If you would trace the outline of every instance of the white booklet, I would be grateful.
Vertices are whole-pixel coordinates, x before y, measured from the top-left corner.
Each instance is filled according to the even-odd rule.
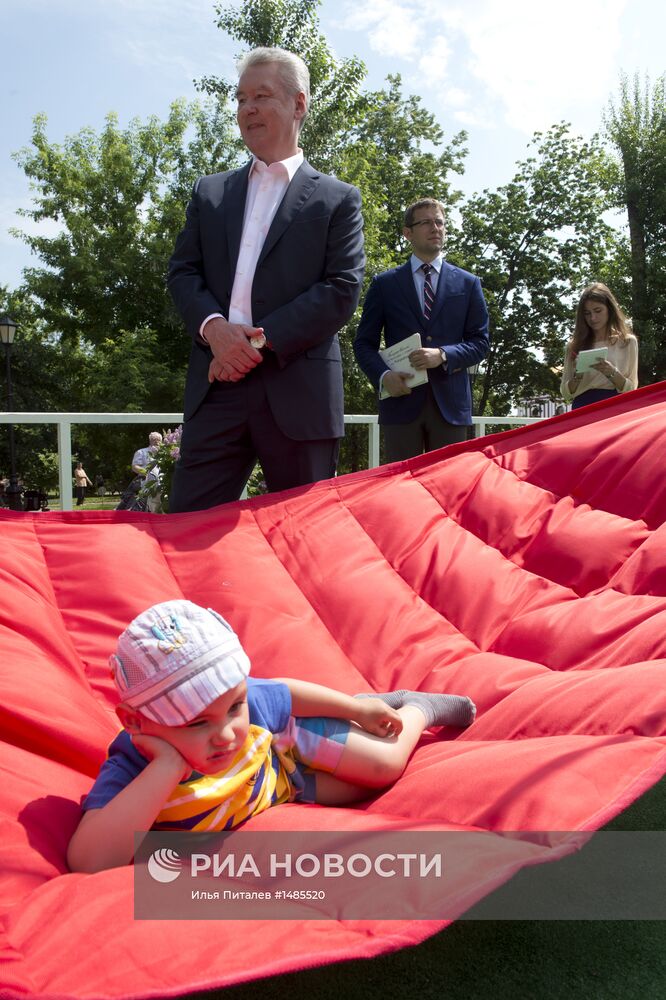
[[[580,351],[577,355],[575,373],[581,374],[589,371],[598,361],[607,359],[608,351],[608,347],[603,347]]]
[[[417,370],[410,364],[408,358],[411,353],[422,346],[420,333],[416,332],[398,343],[379,351],[380,356],[386,364],[389,369],[407,373],[411,376],[406,383],[410,389],[428,382],[427,369]],[[389,393],[384,389],[383,382],[380,394],[380,399],[389,398]]]

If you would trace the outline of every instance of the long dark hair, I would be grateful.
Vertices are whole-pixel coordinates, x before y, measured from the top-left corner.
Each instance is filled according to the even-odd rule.
[[[594,282],[584,289],[578,304],[574,331],[571,343],[571,350],[576,353],[581,350],[590,348],[594,342],[594,334],[584,317],[585,308],[589,301],[599,302],[606,306],[608,311],[608,339],[610,343],[614,343],[618,340],[625,344],[631,332],[629,323],[613,294],[604,283]]]

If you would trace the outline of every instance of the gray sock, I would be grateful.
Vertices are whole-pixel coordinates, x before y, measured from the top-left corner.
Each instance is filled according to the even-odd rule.
[[[411,705],[418,708],[425,717],[427,727],[443,726],[447,725],[462,728],[469,726],[474,721],[476,714],[476,707],[469,697],[453,695],[400,690],[386,693],[368,694],[360,694],[355,697],[378,697],[391,707],[397,709],[406,705]]]
[[[354,695],[357,698],[367,698],[374,697],[379,698],[391,707],[398,710],[404,703],[404,697],[410,694],[410,692],[406,690],[398,690],[386,693],[366,693]]]

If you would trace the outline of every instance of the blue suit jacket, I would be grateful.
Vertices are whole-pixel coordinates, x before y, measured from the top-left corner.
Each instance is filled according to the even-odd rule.
[[[342,437],[344,408],[341,358],[337,332],[351,317],[358,302],[365,263],[360,194],[356,188],[315,170],[305,160],[294,176],[271,224],[258,261],[252,288],[252,312],[254,325],[263,326],[272,349],[247,377],[263,379],[272,414],[283,433],[297,441]],[[212,354],[198,336],[201,323],[210,313],[228,314],[240,244],[250,166],[201,178],[195,184],[184,227],[178,238],[169,267],[168,286],[193,341],[186,383],[184,408],[186,420],[197,410],[209,389],[208,369]]]
[[[378,353],[383,330],[385,346],[390,346],[419,331],[423,347],[444,348],[447,359],[447,369],[442,366],[428,370],[428,378],[435,398],[445,420],[454,425],[471,424],[471,395],[467,368],[480,362],[487,355],[489,347],[488,314],[479,279],[472,274],[443,261],[438,282],[435,302],[429,321],[424,317],[415,286],[410,262],[376,276],[369,287],[353,348],[359,365],[378,391],[380,376],[388,369]],[[426,386],[418,386],[409,395],[379,400],[379,419],[382,424],[407,423],[417,418],[425,398]]]

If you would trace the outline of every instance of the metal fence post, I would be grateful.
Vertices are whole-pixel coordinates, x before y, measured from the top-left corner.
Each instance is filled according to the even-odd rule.
[[[59,480],[60,497],[62,510],[72,510],[73,505],[72,480],[71,422],[66,418],[60,416],[57,422],[58,456]]]

